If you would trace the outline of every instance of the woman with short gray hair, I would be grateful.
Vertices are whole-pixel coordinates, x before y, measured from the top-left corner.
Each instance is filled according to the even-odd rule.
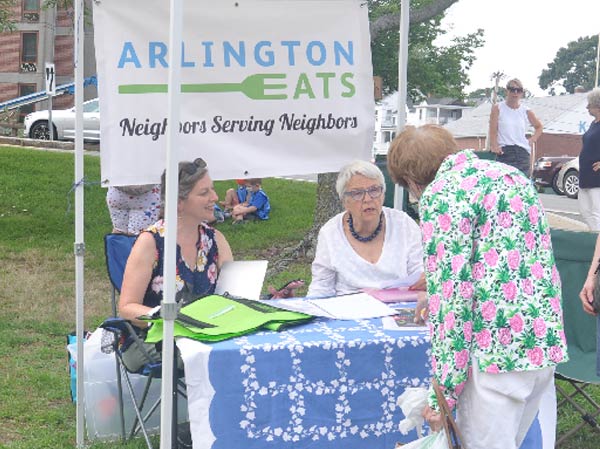
[[[382,172],[376,165],[363,161],[353,161],[340,170],[336,185],[336,189],[345,210],[328,221],[321,229],[319,233],[315,258],[312,264],[312,279],[307,296],[320,297],[339,295],[357,292],[365,288],[385,288],[398,286],[408,279],[419,278],[423,271],[421,239],[418,225],[405,212],[384,207],[385,180]],[[413,285],[413,289],[425,289],[423,280]]]
[[[580,211],[584,219],[592,231],[600,231],[600,88],[597,88],[588,93],[587,98],[588,103],[587,108],[590,115],[594,118],[588,129],[582,136],[583,145],[579,157],[579,191],[578,198]]]

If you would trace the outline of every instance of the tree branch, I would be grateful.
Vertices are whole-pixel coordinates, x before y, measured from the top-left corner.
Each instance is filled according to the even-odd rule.
[[[430,19],[440,14],[459,0],[438,0],[415,10],[410,9],[409,16],[409,23],[420,23]],[[400,13],[391,13],[379,17],[370,23],[371,43],[375,40],[379,34],[389,29],[396,28],[399,26],[400,18]]]

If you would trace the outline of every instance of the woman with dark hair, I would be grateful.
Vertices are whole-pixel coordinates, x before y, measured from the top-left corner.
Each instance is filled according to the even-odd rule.
[[[214,206],[218,198],[204,161],[199,158],[191,162],[180,162],[179,167],[178,184],[176,269],[177,301],[194,299],[214,293],[218,272],[224,262],[233,260],[231,248],[222,233],[206,224],[214,220]],[[135,319],[147,313],[154,307],[160,304],[163,296],[163,264],[165,221],[161,219],[140,234],[134,245],[126,265],[119,305],[119,314],[141,328],[147,327],[147,323]],[[164,205],[165,175],[163,172],[161,198]]]

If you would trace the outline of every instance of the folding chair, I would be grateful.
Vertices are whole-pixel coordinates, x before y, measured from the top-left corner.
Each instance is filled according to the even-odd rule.
[[[583,312],[580,300],[578,296],[586,278],[593,255],[597,233],[552,230],[552,241],[557,267],[561,276],[564,320],[570,361],[557,365],[555,378],[566,382],[572,386],[574,392],[570,393],[557,382],[556,387],[559,400],[558,409],[568,404],[579,414],[582,420],[573,427],[559,436],[555,446],[560,448],[564,441],[573,436],[586,424],[600,432],[600,406],[586,390],[591,386],[600,386],[600,379],[596,372],[597,343],[595,319]]]
[[[112,287],[111,293],[112,311],[113,316],[105,320],[100,326],[104,329],[107,338],[103,339],[103,352],[115,353],[117,383],[120,415],[121,437],[123,441],[132,438],[141,432],[149,449],[153,449],[146,423],[158,408],[160,404],[160,397],[151,404],[146,404],[153,380],[160,379],[162,372],[162,361],[159,355],[154,355],[145,350],[142,339],[138,336],[137,331],[128,320],[118,317],[117,310],[117,300],[120,293],[125,267],[136,237],[122,234],[107,234],[104,239],[107,270]],[[135,345],[146,354],[147,361],[137,372],[130,372],[123,362],[122,355],[124,350],[131,345]],[[126,433],[122,380],[123,378],[135,413],[135,418],[128,432]],[[174,435],[173,447],[191,447],[191,442],[180,440],[175,430],[177,426],[177,395],[174,395]],[[147,378],[142,393],[137,396],[132,380],[132,374],[141,374]],[[185,398],[185,383],[177,375],[174,384],[174,389]]]

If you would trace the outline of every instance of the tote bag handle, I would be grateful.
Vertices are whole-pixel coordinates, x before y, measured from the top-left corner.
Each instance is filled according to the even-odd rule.
[[[450,408],[442,392],[438,383],[435,379],[432,379],[432,385],[434,389],[440,409],[440,413],[442,414],[442,422],[449,449],[466,449],[462,443],[462,437],[454,419]]]

